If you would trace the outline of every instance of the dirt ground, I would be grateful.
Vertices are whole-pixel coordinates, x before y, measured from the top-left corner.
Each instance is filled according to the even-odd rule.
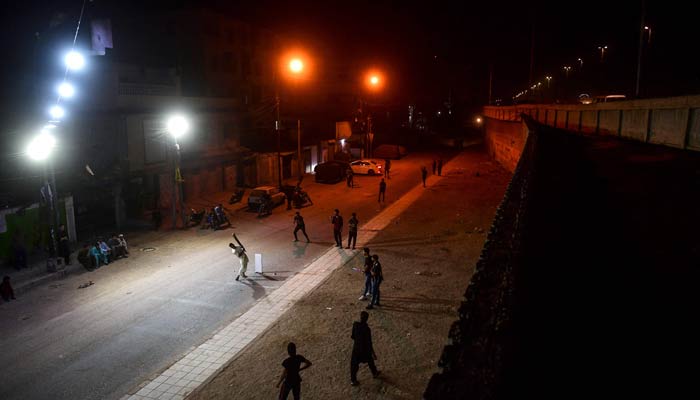
[[[451,323],[457,319],[456,312],[477,261],[493,216],[511,175],[487,156],[481,149],[473,148],[459,154],[443,171],[444,179],[426,191],[424,195],[369,244],[372,252],[378,254],[384,270],[385,281],[382,285],[382,306],[371,311],[369,321],[378,358],[377,366],[382,372],[381,379],[373,379],[366,365],[361,365],[358,376],[360,386],[350,387],[349,371],[352,342],[350,338],[351,327],[367,303],[358,299],[364,283],[361,252],[347,265],[334,272],[328,280],[294,306],[205,386],[191,395],[188,399],[277,399],[276,384],[282,371],[281,363],[286,357],[286,346],[289,341],[295,342],[299,353],[311,361],[314,366],[302,372],[302,397],[309,399],[420,399],[431,375],[438,370],[437,365]]]

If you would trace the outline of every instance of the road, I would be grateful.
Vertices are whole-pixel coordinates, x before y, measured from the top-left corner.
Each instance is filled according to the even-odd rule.
[[[24,399],[117,399],[135,390],[140,383],[160,372],[252,306],[255,302],[280,286],[286,278],[298,272],[334,244],[329,219],[333,209],[339,208],[346,221],[356,211],[361,224],[382,211],[376,200],[379,177],[355,176],[356,188],[348,188],[343,181],[332,186],[305,182],[304,187],[311,195],[315,205],[301,209],[312,243],[293,242],[293,210],[287,211],[285,206],[277,207],[271,216],[259,218],[239,205],[230,206],[233,224],[231,229],[219,231],[192,229],[185,231],[150,233],[135,237],[130,244],[131,256],[94,271],[75,274],[61,281],[31,291],[15,302],[0,305],[3,323],[0,329],[0,396],[3,400]],[[392,162],[392,174],[387,187],[387,205],[420,182],[420,165],[429,166],[432,154],[411,154],[406,158]],[[238,263],[227,246],[232,232],[236,232],[251,256],[250,280],[235,282]],[[254,252],[263,254],[266,277],[252,273]],[[81,290],[77,287],[90,281],[95,283]]]

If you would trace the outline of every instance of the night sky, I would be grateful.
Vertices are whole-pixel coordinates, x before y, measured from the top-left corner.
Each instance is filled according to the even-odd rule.
[[[269,29],[292,41],[298,41],[318,52],[317,56],[382,66],[388,70],[392,96],[399,102],[420,101],[438,103],[446,100],[449,95],[465,104],[480,105],[487,101],[489,66],[493,67],[493,98],[508,99],[528,85],[531,31],[535,26],[535,81],[542,80],[546,74],[554,76],[552,84],[564,80],[563,65],[576,66],[578,56],[584,59],[584,74],[570,74],[571,86],[577,90],[608,91],[633,95],[641,8],[641,1],[614,2],[593,0],[582,2],[462,2],[356,1],[349,2],[285,1],[130,1],[93,0],[87,4],[86,18],[96,15],[117,18],[121,15],[158,13],[164,9],[194,4],[208,4],[239,18]],[[684,6],[666,1],[647,1],[647,22],[654,31],[650,45],[645,40],[641,95],[658,96],[693,94],[700,91],[700,64],[694,47],[700,37],[694,15]],[[67,43],[80,10],[82,0],[28,0],[3,4],[1,41],[5,58],[2,64],[3,104],[26,96],[28,89],[18,83],[31,71],[32,63],[50,64],[58,58],[53,54],[34,54],[34,32],[49,32],[49,24],[63,12],[67,21],[64,25]],[[598,45],[609,45],[604,66],[599,61]],[[88,34],[89,25],[85,23],[83,33]]]

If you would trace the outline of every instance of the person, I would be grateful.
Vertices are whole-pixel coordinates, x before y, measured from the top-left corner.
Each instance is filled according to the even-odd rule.
[[[219,226],[226,224],[230,225],[230,222],[224,210],[223,206],[220,202],[217,207],[216,205],[215,209],[216,216],[219,223]]]
[[[354,175],[352,169],[348,168],[346,172],[346,182],[348,187],[354,188]]]
[[[356,212],[353,212],[351,217],[348,222],[349,234],[348,239],[348,243],[347,248],[350,249],[352,243],[352,249],[354,250],[356,245],[358,226],[359,222],[356,216]]]
[[[436,175],[437,162],[434,158],[432,164],[432,174],[435,175]]]
[[[78,261],[85,269],[89,271],[93,270],[90,252],[90,247],[88,243],[84,243],[82,248],[78,251],[77,256]]]
[[[390,179],[390,175],[391,161],[390,159],[386,159],[385,161],[384,170],[385,175],[387,179]]]
[[[110,247],[108,246],[106,242],[100,238],[98,241],[98,245],[100,253],[102,254],[102,258],[105,265],[108,265],[110,261],[109,262],[111,254],[112,256],[112,251]]]
[[[258,216],[271,214],[271,208],[272,202],[270,194],[266,193],[262,195],[262,196],[258,211]]]
[[[296,353],[296,347],[295,343],[291,342],[287,345],[287,350],[289,357],[283,361],[282,365],[284,370],[276,387],[281,387],[279,395],[279,400],[286,400],[291,390],[294,400],[301,400],[300,389],[301,379],[299,372],[312,366],[312,363],[303,356]]]
[[[333,226],[334,237],[337,247],[342,247],[342,233],[343,219],[340,214],[338,209],[334,209],[334,214],[331,218],[331,222]]]
[[[426,186],[426,181],[428,173],[427,168],[424,166],[422,166],[421,169],[421,173],[423,185],[424,189]]]
[[[364,265],[363,272],[365,276],[365,282],[363,290],[361,295],[358,300],[366,300],[368,296],[370,296],[372,292],[372,279],[371,274],[372,262],[372,258],[370,254],[370,248],[364,246],[363,250],[364,256]]]
[[[0,285],[0,295],[3,299],[4,300],[8,302],[11,300],[16,300],[13,289],[10,282],[10,277],[8,276],[4,276],[3,279],[2,283]]]
[[[437,169],[438,173],[438,176],[441,176],[442,167],[443,163],[442,159],[438,159]]]
[[[383,274],[381,265],[379,262],[379,258],[376,254],[372,256],[373,263],[371,268],[372,288],[372,297],[370,303],[365,309],[372,309],[376,306],[380,306],[380,286],[383,280]]]
[[[378,202],[383,202],[385,199],[386,183],[384,179],[382,178],[381,182],[379,184],[379,193]]]
[[[104,257],[102,253],[100,252],[99,247],[99,242],[95,242],[91,247],[89,253],[93,260],[94,266],[94,268],[98,268],[100,267]],[[106,261],[105,264],[106,266]]]
[[[294,241],[297,242],[298,240],[297,233],[300,229],[304,235],[305,236],[308,243],[310,243],[310,239],[305,231],[305,225],[303,217],[299,214],[301,213],[297,211],[295,214],[294,219],[295,228],[294,231]]]
[[[65,225],[61,225],[59,228],[59,256],[64,259],[64,265],[71,265],[70,258],[70,252],[71,254],[70,247],[69,236],[66,230]]]
[[[124,251],[127,256],[127,258],[129,253],[128,249],[128,245],[123,234],[119,234],[118,237],[118,239],[120,243],[123,247]]]
[[[374,378],[377,378],[380,374],[376,367],[374,361],[377,357],[372,344],[371,330],[367,323],[369,315],[366,311],[362,311],[360,315],[360,321],[354,321],[351,336],[353,340],[353,345],[351,359],[351,386],[358,386],[357,374],[360,363],[367,363]]]
[[[113,234],[107,243],[112,250],[113,258],[115,260],[122,257],[125,254],[120,242],[117,237],[116,234]]]
[[[14,262],[14,266],[16,270],[20,270],[23,268],[27,268],[27,253],[21,241],[16,237],[18,236],[13,236],[11,245],[13,254]]]
[[[229,247],[232,249],[232,253],[237,256],[239,260],[240,266],[238,273],[235,279],[237,282],[241,277],[246,278],[248,277],[245,273],[247,269],[247,265],[249,260],[245,250],[242,246],[237,246],[232,243],[229,243]]]

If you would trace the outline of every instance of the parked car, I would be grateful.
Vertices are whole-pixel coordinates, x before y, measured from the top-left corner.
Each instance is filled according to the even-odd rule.
[[[269,195],[272,203],[272,207],[274,207],[285,202],[286,198],[285,194],[281,192],[278,188],[270,186],[260,186],[252,190],[248,198],[248,206],[250,209],[257,210],[262,202],[265,195]]]
[[[383,144],[375,148],[372,154],[374,158],[385,159],[399,159],[407,155],[407,151],[405,147],[400,145],[392,144]]]
[[[364,174],[373,175],[377,174],[382,175],[383,173],[383,167],[382,163],[375,160],[366,159],[362,159],[350,163],[351,168],[354,174]]]
[[[336,183],[345,179],[348,169],[350,169],[350,165],[348,162],[340,161],[328,161],[317,165],[314,169],[315,177],[315,182],[328,183]]]

